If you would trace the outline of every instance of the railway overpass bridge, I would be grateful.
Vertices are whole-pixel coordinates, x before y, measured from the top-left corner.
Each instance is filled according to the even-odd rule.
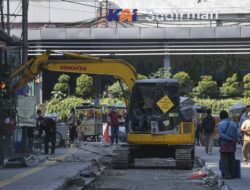
[[[118,57],[127,60],[134,65],[139,73],[144,74],[148,74],[155,71],[161,66],[170,67],[172,72],[185,71],[189,73],[194,80],[199,80],[201,75],[212,75],[217,81],[221,82],[231,74],[236,73],[241,77],[245,74],[250,72],[250,26],[233,26],[229,27],[172,27],[164,28],[150,27],[144,28],[140,27],[126,28],[51,28],[29,29],[29,56],[37,55],[48,49],[55,51],[54,56],[59,56],[64,51],[70,51],[99,56]],[[17,36],[21,36],[21,30],[17,29],[11,32]]]

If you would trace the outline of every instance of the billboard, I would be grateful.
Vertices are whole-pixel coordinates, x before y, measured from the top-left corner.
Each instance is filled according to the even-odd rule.
[[[34,96],[18,96],[18,114],[19,127],[21,126],[25,126],[32,127],[36,126],[35,110],[36,106],[36,99],[38,99]]]

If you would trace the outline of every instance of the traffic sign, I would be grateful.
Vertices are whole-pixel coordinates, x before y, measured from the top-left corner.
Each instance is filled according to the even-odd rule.
[[[164,113],[168,112],[174,105],[173,103],[167,95],[163,96],[157,103],[158,106],[163,112]]]

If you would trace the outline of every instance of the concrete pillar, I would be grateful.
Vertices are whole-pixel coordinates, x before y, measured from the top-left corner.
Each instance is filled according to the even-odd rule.
[[[168,69],[171,65],[170,64],[170,55],[165,55],[164,60],[164,69]]]

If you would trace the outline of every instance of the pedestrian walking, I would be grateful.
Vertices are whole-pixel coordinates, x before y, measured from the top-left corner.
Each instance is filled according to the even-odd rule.
[[[213,118],[211,109],[207,109],[206,113],[207,113],[206,117],[202,120],[202,132],[205,137],[205,150],[207,154],[211,155],[212,153],[213,141],[213,137],[212,135],[214,130],[215,124],[215,119]]]
[[[235,155],[237,140],[238,136],[237,127],[236,123],[228,118],[228,114],[227,111],[223,110],[220,113],[220,117],[221,121],[218,125],[220,140],[220,155],[221,169],[225,179],[231,179],[235,177],[236,177],[236,173],[235,168],[236,170],[235,159]]]
[[[247,114],[249,110],[246,108],[244,108],[241,113],[240,116],[239,122],[239,126],[242,126],[243,122],[248,119],[248,118]]]
[[[248,112],[248,119],[243,122],[241,128],[241,130],[243,134],[243,143],[242,152],[243,162],[244,164],[248,164],[248,156],[250,148],[250,112]]]
[[[200,142],[202,137],[201,132],[202,134],[202,122],[205,117],[205,115],[203,112],[200,117],[200,119],[197,119],[195,131],[195,137],[196,141],[195,139],[196,145],[200,146]]]
[[[73,107],[70,112],[70,115],[68,120],[69,136],[71,142],[75,142],[74,141],[77,136],[77,130],[76,132],[77,126],[77,117],[75,113],[75,109]]]
[[[119,130],[119,118],[121,118],[121,116],[117,111],[116,112],[114,107],[113,106],[112,109],[109,113],[108,116],[108,123],[110,124],[111,128],[111,144],[112,146],[115,140],[116,144],[118,144]]]
[[[238,125],[239,127],[238,131],[239,135],[239,139],[238,140],[243,147],[243,143],[244,139],[243,141],[244,136],[244,132],[242,130],[241,132],[241,127],[244,121],[248,119],[248,112],[250,112],[250,106],[248,105],[247,107],[243,109],[241,113],[239,119],[239,123]]]
[[[51,144],[51,152],[49,153],[54,154],[55,152],[56,136],[56,122],[53,118],[47,117],[45,117],[44,125],[45,137],[45,145],[44,154],[48,154],[49,152],[49,141]]]

